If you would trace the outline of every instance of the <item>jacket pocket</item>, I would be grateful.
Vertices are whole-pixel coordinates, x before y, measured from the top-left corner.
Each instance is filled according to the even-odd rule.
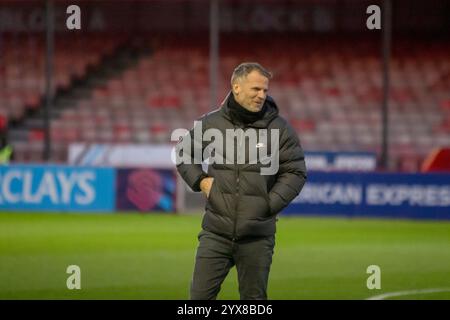
[[[267,205],[268,209],[266,216],[270,216],[271,215],[270,200],[267,184],[265,180],[266,179],[260,179],[262,180],[261,185],[261,189],[262,195]]]
[[[209,194],[207,198],[207,203],[214,211],[218,212],[218,213],[222,211],[218,202],[218,196],[220,196],[221,195],[216,193],[219,192],[218,187],[218,182],[215,180],[218,178],[214,178]]]
[[[215,188],[216,184],[216,178],[213,178],[213,181],[211,185],[210,191],[208,196],[207,198],[209,202],[212,197],[214,188]]]
[[[267,183],[265,178],[259,174],[256,174],[247,180],[249,180],[249,186],[250,190],[252,190],[251,194],[257,196],[263,200],[265,204],[265,212],[263,212],[262,217],[269,217],[270,215],[270,200],[268,190]]]

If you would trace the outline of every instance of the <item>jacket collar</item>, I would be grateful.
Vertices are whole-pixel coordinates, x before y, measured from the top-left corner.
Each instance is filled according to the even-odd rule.
[[[247,125],[247,127],[266,128],[272,120],[278,116],[279,112],[278,107],[272,97],[267,96],[264,103],[266,106],[267,110],[262,118],[252,123]],[[226,118],[231,122],[235,124],[230,114],[230,111],[228,105],[228,101],[232,92],[230,91],[225,98],[221,104],[220,109],[225,118]]]

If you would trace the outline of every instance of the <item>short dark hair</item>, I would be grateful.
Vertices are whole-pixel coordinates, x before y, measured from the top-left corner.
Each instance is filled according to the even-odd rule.
[[[254,62],[244,62],[237,66],[234,70],[231,79],[232,86],[234,82],[239,78],[245,77],[250,73],[255,70],[259,72],[262,75],[270,79],[272,78],[272,73],[258,63]]]

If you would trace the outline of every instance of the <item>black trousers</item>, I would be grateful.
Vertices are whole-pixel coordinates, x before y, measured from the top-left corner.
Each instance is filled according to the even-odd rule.
[[[190,299],[195,300],[211,300],[216,299],[222,284],[230,269],[235,265],[237,270],[240,296],[240,300],[263,300],[267,299],[267,286],[268,280],[275,242],[275,236],[238,241],[233,241],[208,231],[202,230],[198,237],[199,241],[199,245],[197,249],[194,271],[190,291]]]

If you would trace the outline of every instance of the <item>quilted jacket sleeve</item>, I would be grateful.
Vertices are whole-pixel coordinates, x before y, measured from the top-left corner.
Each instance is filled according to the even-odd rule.
[[[202,141],[202,135],[205,129],[204,127],[205,123],[205,118],[202,118],[197,121],[195,121],[194,126],[185,136],[180,139],[175,148],[177,164],[177,170],[180,175],[187,184],[193,191],[197,192],[201,191],[200,186],[200,182],[203,178],[208,176],[203,170],[201,165],[203,158],[204,143]]]
[[[285,128],[280,136],[279,161],[279,168],[276,181],[269,193],[271,213],[276,215],[284,208],[300,193],[306,181],[307,177],[304,154],[296,132],[287,122]]]

